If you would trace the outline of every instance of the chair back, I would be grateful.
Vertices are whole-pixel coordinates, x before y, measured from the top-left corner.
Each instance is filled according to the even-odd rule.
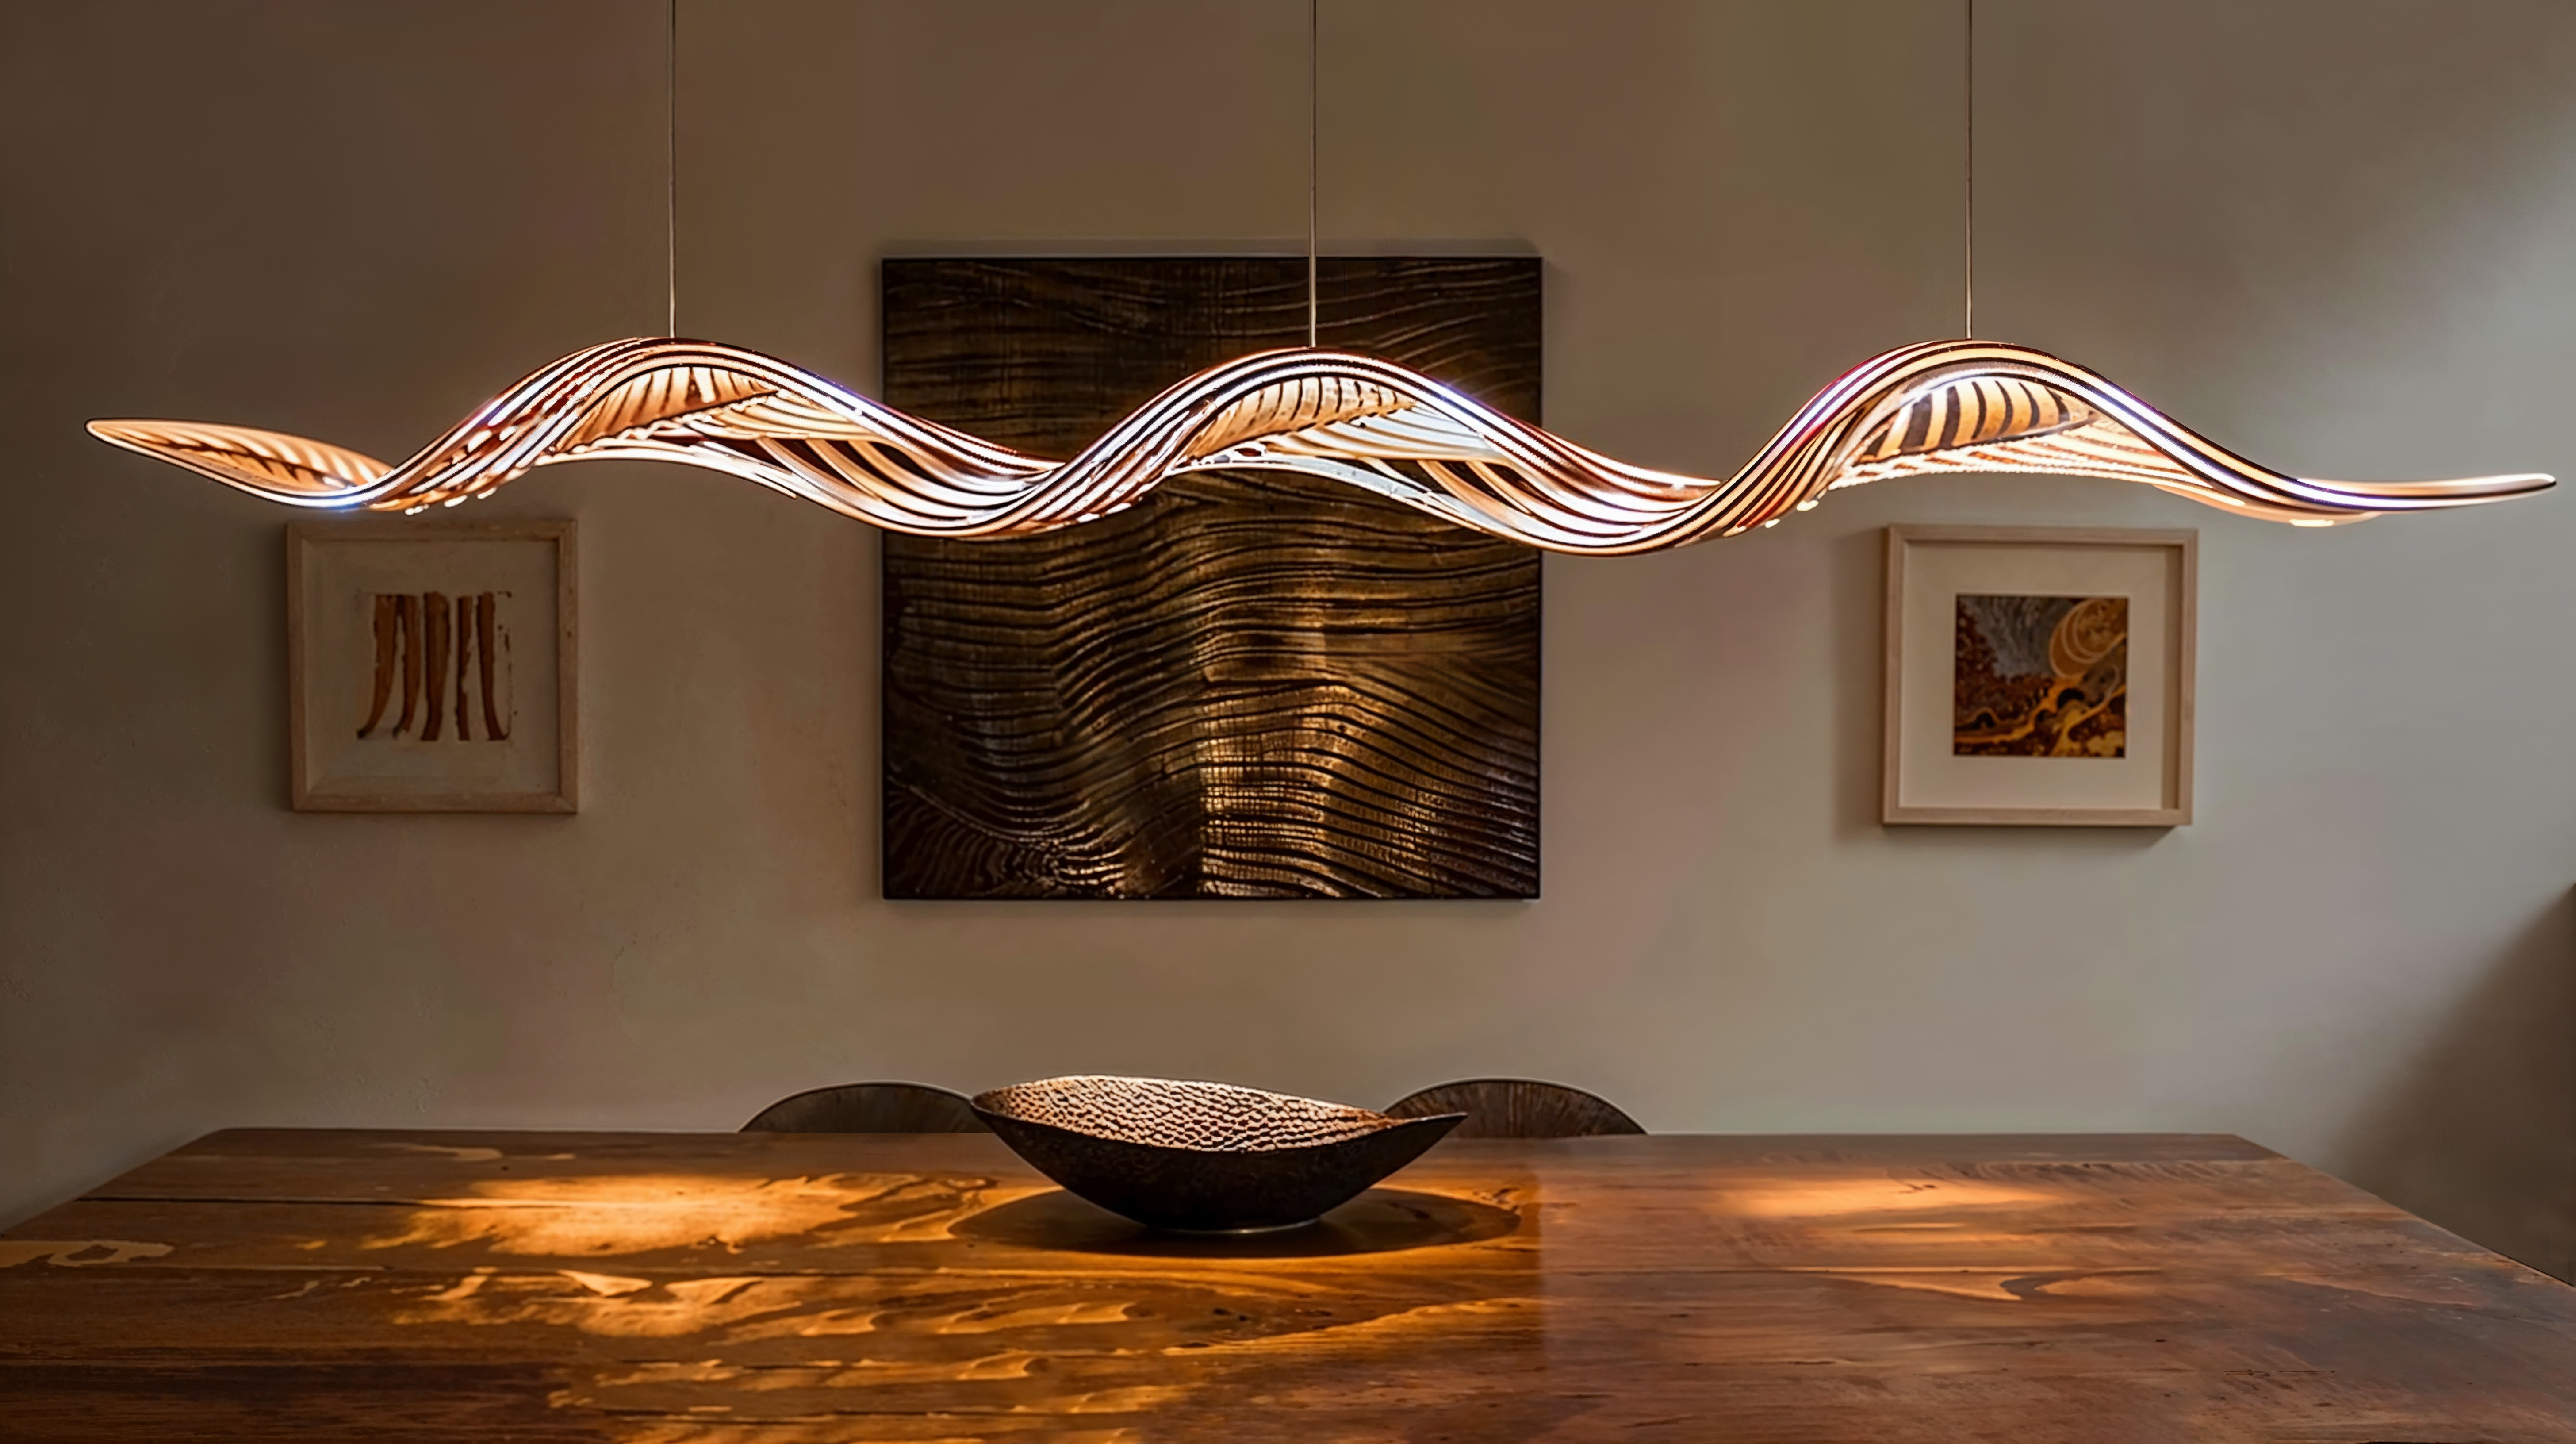
[[[1419,1090],[1388,1106],[1383,1112],[1398,1118],[1462,1112],[1468,1116],[1450,1136],[1462,1138],[1547,1138],[1644,1134],[1646,1130],[1622,1110],[1594,1094],[1565,1085],[1524,1079],[1476,1079],[1450,1082]]]
[[[962,1095],[944,1088],[903,1082],[869,1082],[822,1087],[799,1093],[771,1104],[743,1126],[742,1131],[837,1133],[949,1133],[990,1131]]]

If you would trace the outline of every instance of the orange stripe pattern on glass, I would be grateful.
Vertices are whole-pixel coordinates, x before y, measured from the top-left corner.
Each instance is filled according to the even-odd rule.
[[[399,466],[305,438],[235,426],[165,421],[92,421],[92,434],[270,500],[308,508],[413,511],[481,496],[539,466],[606,457],[674,462],[728,473],[893,531],[960,538],[1016,537],[1079,524],[1137,503],[1168,477],[1207,468],[1267,468],[1335,478],[1475,530],[1555,551],[1606,556],[1660,550],[1770,524],[1843,486],[1927,473],[2025,472],[2136,481],[2246,516],[2310,525],[2522,497],[2554,484],[2540,473],[2420,482],[2342,482],[2293,477],[2246,460],[2172,421],[2087,369],[2028,348],[1975,340],[1923,342],[1872,357],[1823,389],[1732,477],[1702,478],[1627,465],[1500,413],[1411,370],[1366,356],[1307,348],[1254,354],[1191,375],[1115,425],[1071,460],[1037,458],[885,407],[774,357],[710,342],[642,337],[591,347],[534,372]]]

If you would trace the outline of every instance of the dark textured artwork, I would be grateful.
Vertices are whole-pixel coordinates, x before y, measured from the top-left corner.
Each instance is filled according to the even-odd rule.
[[[1953,755],[2118,758],[2126,755],[2128,629],[2129,605],[2126,597],[1960,595],[1956,601]]]
[[[962,542],[889,534],[884,541],[884,892],[892,898],[1534,897],[1538,890],[1539,556],[1528,549],[1457,528],[1343,485],[1272,473],[1212,472],[1170,482],[1126,513],[1035,538]],[[1304,258],[902,259],[884,264],[884,398],[895,407],[1029,452],[1066,457],[1167,386],[1198,369],[1255,350],[1304,344],[1307,317]],[[1412,366],[1508,413],[1539,421],[1540,263],[1530,258],[1342,258],[1321,263],[1322,341]]]

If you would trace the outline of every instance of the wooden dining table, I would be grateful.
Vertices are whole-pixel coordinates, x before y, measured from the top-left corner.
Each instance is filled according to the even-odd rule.
[[[989,1136],[233,1130],[212,1134],[0,1235],[0,1440],[237,1440],[1066,1441],[1618,1440],[1909,1444],[1913,1441],[2576,1441],[2576,1291],[2279,1154],[2229,1136],[1641,1136],[1542,1141],[1451,1140],[1314,1227],[1234,1240],[1154,1235],[1057,1190]]]

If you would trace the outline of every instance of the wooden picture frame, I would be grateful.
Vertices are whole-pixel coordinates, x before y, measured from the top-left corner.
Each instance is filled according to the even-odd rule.
[[[578,809],[577,533],[570,519],[475,524],[290,524],[286,555],[291,807],[307,812],[572,814]]]
[[[2191,822],[2197,567],[2196,531],[1891,525],[1885,535],[1883,823],[1924,824],[2172,827]]]

